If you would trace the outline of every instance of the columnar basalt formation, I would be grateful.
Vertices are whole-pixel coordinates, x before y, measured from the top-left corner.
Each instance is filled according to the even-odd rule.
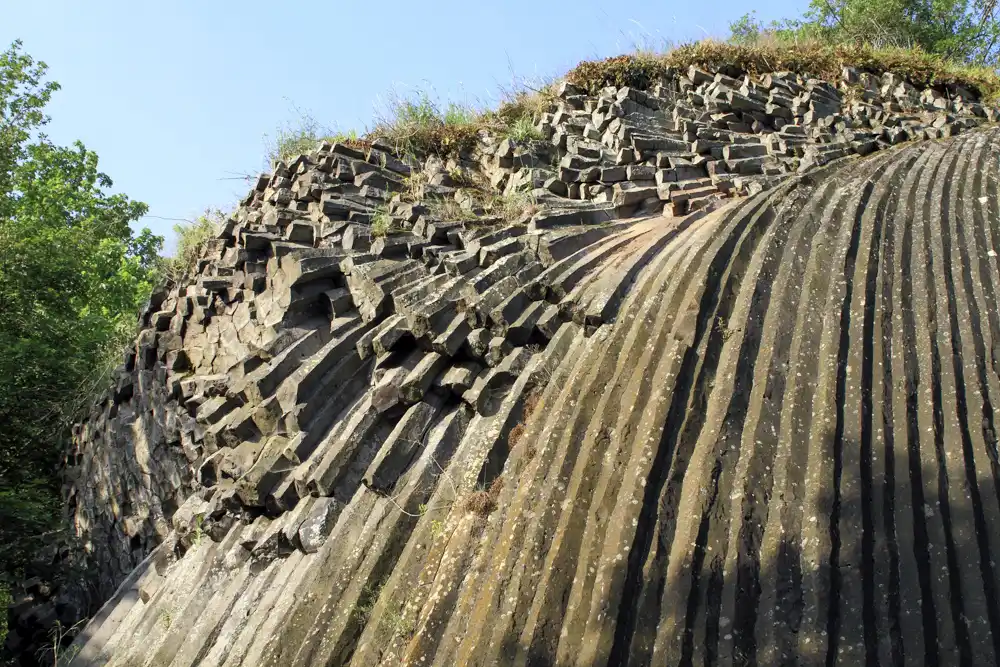
[[[99,596],[108,600],[72,646],[73,665],[766,664],[805,662],[892,664],[903,657],[943,664],[990,664],[1000,656],[1000,613],[992,552],[1000,535],[994,414],[1000,383],[992,358],[1000,323],[996,305],[1000,134],[982,126],[998,116],[968,95],[916,90],[900,79],[847,72],[839,86],[784,73],[743,80],[691,68],[644,91],[605,89],[593,98],[565,83],[537,126],[545,139],[522,143],[484,136],[475,152],[449,159],[403,160],[386,145],[322,145],[261,178],[185,280],[157,293],[141,317],[143,330],[110,391],[76,430],[66,492],[77,530],[100,573]],[[464,183],[487,183],[497,193],[529,192],[531,205],[507,221],[485,215]],[[442,199],[455,199],[467,213],[454,220],[436,214]]]

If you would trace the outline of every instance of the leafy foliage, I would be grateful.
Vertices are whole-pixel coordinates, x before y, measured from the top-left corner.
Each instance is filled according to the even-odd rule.
[[[72,419],[103,382],[106,372],[119,360],[122,346],[134,333],[134,314],[151,289],[163,240],[145,229],[136,235],[128,225],[146,213],[146,205],[109,192],[111,178],[98,171],[98,157],[79,143],[67,148],[52,144],[41,131],[48,120],[43,110],[58,85],[45,80],[46,66],[24,53],[18,41],[0,56],[0,434],[0,577],[11,576],[24,566],[41,539],[59,526],[57,467]]]
[[[747,46],[755,44],[761,39],[761,33],[765,28],[756,17],[756,12],[755,10],[743,15],[735,21],[730,23],[730,42],[735,44]]]
[[[198,258],[207,241],[217,234],[219,225],[223,222],[227,216],[224,212],[218,209],[210,209],[193,221],[175,224],[173,228],[176,241],[176,251],[174,257],[162,259],[162,268],[167,277],[176,281],[190,269]]]
[[[2,643],[7,634],[8,626],[7,627],[8,620],[5,611],[13,601],[8,584],[0,579],[0,643]]]
[[[763,38],[794,43],[816,40],[829,44],[846,44],[867,45],[876,48],[915,48],[951,61],[978,66],[996,66],[1000,60],[1000,16],[996,0],[812,0],[802,18],[775,22],[764,26],[752,11],[731,24],[731,41],[738,44],[752,44]]]

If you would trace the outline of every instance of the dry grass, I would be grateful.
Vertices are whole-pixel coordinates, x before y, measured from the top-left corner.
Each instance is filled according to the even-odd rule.
[[[541,404],[542,400],[540,391],[537,390],[530,393],[525,400],[523,412],[523,420],[527,421]]]
[[[503,488],[503,482],[502,478],[496,477],[487,489],[474,492],[466,498],[465,505],[466,510],[482,516],[487,516],[497,508],[497,500]]]
[[[474,208],[481,211],[488,218],[498,218],[508,224],[523,222],[539,210],[537,203],[530,193],[522,192],[507,194],[499,194],[491,190],[488,184],[477,183],[469,187],[462,188],[463,193],[471,196]],[[432,198],[425,201],[433,218],[445,221],[467,221],[472,222],[478,217],[469,210],[465,208],[454,198],[446,197],[444,198]]]
[[[458,201],[453,198],[448,197],[444,198],[437,197],[428,199],[425,203],[430,211],[431,216],[439,220],[446,221],[456,221],[467,220],[474,217],[471,213],[462,208]]]
[[[509,224],[520,222],[538,212],[539,208],[535,199],[529,192],[516,192],[504,195],[497,195],[486,198],[484,202],[484,208],[488,214],[499,217],[505,222]]]
[[[491,112],[495,125],[502,127],[501,134],[516,141],[525,141],[541,138],[536,125],[542,114],[555,110],[558,100],[555,90],[555,85],[550,81],[536,87],[525,82],[519,91],[504,91],[504,100],[495,112]]]
[[[767,40],[752,44],[734,44],[709,40],[679,46],[664,53],[640,53],[581,63],[567,75],[567,80],[594,93],[606,86],[648,88],[672,72],[683,72],[693,65],[712,71],[722,69],[754,75],[779,71],[790,71],[834,81],[839,80],[843,67],[848,66],[877,75],[890,72],[900,75],[918,88],[960,86],[979,94],[985,101],[995,100],[1000,92],[1000,76],[990,68],[973,67],[948,61],[941,57],[915,49],[873,47],[853,44],[831,45],[819,42],[795,43]]]
[[[537,409],[541,403],[541,392],[536,389],[527,395],[523,405],[521,421],[513,427],[508,435],[508,447],[512,450],[521,440],[526,430],[525,425]]]
[[[524,434],[526,429],[524,423],[519,423],[513,427],[508,435],[508,448],[512,450],[517,446]]]
[[[429,181],[429,173],[422,169],[411,171],[411,174],[403,179],[403,188],[401,195],[404,201],[415,202],[422,200],[424,196],[424,187]]]

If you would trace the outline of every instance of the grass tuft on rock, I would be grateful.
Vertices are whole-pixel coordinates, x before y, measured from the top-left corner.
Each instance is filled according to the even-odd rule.
[[[378,139],[389,144],[398,155],[452,155],[471,151],[477,144],[481,134],[486,133],[522,140],[536,139],[540,137],[535,125],[541,114],[550,109],[555,97],[548,91],[525,90],[506,95],[506,100],[495,110],[482,110],[466,104],[451,103],[443,108],[426,92],[418,92],[408,97],[396,95],[391,96],[368,139]]]
[[[370,229],[372,237],[385,237],[392,229],[392,219],[385,207],[378,207],[372,217],[370,225]]]

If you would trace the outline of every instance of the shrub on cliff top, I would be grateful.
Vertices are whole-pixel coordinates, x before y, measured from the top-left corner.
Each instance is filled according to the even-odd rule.
[[[960,86],[977,93],[987,100],[995,99],[1000,91],[1000,78],[994,70],[952,62],[939,55],[927,53],[918,49],[876,48],[864,44],[776,43],[732,44],[710,39],[678,47],[662,54],[634,54],[581,63],[567,75],[567,81],[594,93],[606,86],[647,88],[672,71],[684,73],[691,65],[713,71],[723,69],[729,72],[756,75],[779,71],[791,71],[834,81],[839,80],[843,67],[848,66],[877,75],[890,72],[901,75],[918,88]]]
[[[177,280],[194,265],[206,243],[217,234],[219,225],[223,222],[227,216],[224,212],[218,209],[210,209],[194,220],[176,224],[173,228],[176,240],[175,256],[163,259],[162,269],[166,277],[173,280]],[[315,146],[310,146],[308,150],[312,150]]]
[[[412,96],[391,95],[370,136],[384,141],[391,145],[398,154],[445,154],[469,150],[475,145],[480,130],[484,128],[483,115],[468,105],[452,103],[443,109],[424,91]]]
[[[965,88],[980,95],[985,101],[996,101],[1000,93],[1000,77],[994,69],[951,60],[939,53],[930,53],[919,48],[880,47],[858,42],[830,43],[816,31],[791,34],[763,30],[749,15],[733,24],[734,41],[726,42],[709,39],[682,45],[662,53],[647,51],[581,63],[567,74],[565,79],[593,94],[608,86],[648,89],[671,72],[685,73],[691,65],[708,70],[757,75],[781,70],[837,81],[845,65],[877,75],[893,71],[918,87]],[[398,155],[448,155],[473,150],[482,132],[522,141],[537,138],[535,126],[541,114],[551,110],[556,100],[550,84],[508,92],[496,110],[480,110],[467,105],[451,104],[443,108],[423,91],[410,96],[391,95],[373,130],[361,138],[356,134],[334,137],[306,115],[296,127],[283,130],[270,154],[284,159],[312,150],[322,138],[366,145],[377,138],[391,145]]]
[[[335,131],[319,122],[310,114],[295,107],[296,119],[277,128],[273,135],[264,135],[267,166],[269,168],[279,161],[289,161],[298,155],[310,152],[322,141],[328,141],[332,143],[341,143],[357,147],[363,147],[367,144],[356,131]]]
[[[917,48],[950,61],[976,66],[996,66],[1000,61],[1000,8],[995,0],[811,0],[803,16],[797,19],[774,21],[766,25],[757,20],[755,12],[750,12],[731,24],[731,41],[738,43],[754,43],[762,38],[792,42],[816,40],[832,44],[865,44],[876,48],[891,47]]]
[[[366,139],[379,139],[388,143],[400,155],[448,155],[471,151],[476,145],[481,133],[523,139],[536,138],[534,125],[540,115],[552,104],[554,97],[547,89],[535,90],[528,89],[505,93],[503,101],[496,110],[483,110],[467,104],[450,103],[442,108],[427,92],[421,90],[410,96],[391,94],[374,127]]]

